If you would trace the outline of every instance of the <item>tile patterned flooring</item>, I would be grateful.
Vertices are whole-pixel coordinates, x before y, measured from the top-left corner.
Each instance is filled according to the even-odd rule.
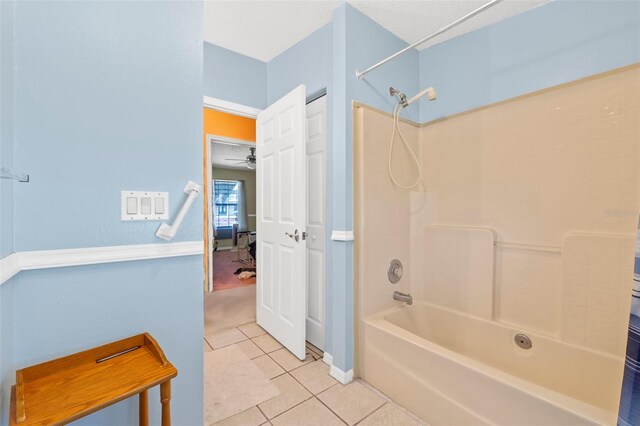
[[[427,425],[410,413],[397,405],[365,382],[358,380],[345,386],[339,383],[329,375],[329,366],[322,361],[322,352],[310,345],[307,346],[307,357],[303,362],[298,359],[255,323],[248,323],[214,333],[205,336],[204,351],[208,352],[225,348],[234,345],[256,365],[259,371],[276,386],[280,394],[246,410],[222,420],[215,425],[257,426],[262,425],[287,426],[329,426],[333,425],[392,426]]]

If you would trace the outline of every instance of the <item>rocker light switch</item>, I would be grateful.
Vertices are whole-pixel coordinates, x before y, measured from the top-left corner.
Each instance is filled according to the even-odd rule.
[[[154,201],[155,207],[155,213],[158,214],[164,214],[165,209],[164,204],[164,199],[161,197],[156,197]]]
[[[135,197],[127,197],[126,202],[126,211],[128,215],[133,215],[137,214],[137,198]]]
[[[141,213],[144,214],[151,214],[151,198],[149,197],[142,197],[141,200]]]
[[[128,221],[153,220],[168,220],[167,208],[168,204],[168,192],[144,191],[121,191],[121,221]]]

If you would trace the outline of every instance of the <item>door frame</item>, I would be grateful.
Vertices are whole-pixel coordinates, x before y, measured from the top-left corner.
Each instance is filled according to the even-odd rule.
[[[203,139],[203,175],[204,231],[204,278],[203,280],[204,292],[212,291],[212,256],[213,240],[209,241],[209,236],[212,230],[212,224],[210,220],[209,202],[212,164],[211,163],[211,148],[210,136],[216,140],[237,143],[248,142],[214,135],[207,135]],[[203,96],[203,107],[244,117],[256,119],[258,114],[264,110],[261,109],[212,97]],[[326,87],[307,95],[306,104],[308,104],[323,96],[329,95]],[[326,270],[328,266],[328,261],[325,265],[325,290],[324,294],[325,318],[325,348],[326,346],[326,336],[327,332],[326,325],[327,294],[328,276]],[[330,229],[327,227],[325,238],[328,242],[330,238]],[[325,197],[324,213],[328,215],[327,207],[328,202]],[[328,191],[328,172],[325,177],[325,186]],[[325,248],[325,257],[329,251],[329,244]],[[329,140],[327,140],[327,151],[329,148]],[[328,159],[327,157],[325,167],[328,167]],[[328,138],[332,137],[328,132]],[[327,113],[330,107],[328,105]],[[328,128],[328,120],[326,124]]]
[[[205,293],[212,290],[212,263],[211,248],[213,244],[209,237],[212,226],[210,219],[209,202],[211,171],[211,157],[209,135],[206,135],[203,139],[203,203],[204,210],[203,212],[204,226],[203,232],[204,240],[204,255],[203,260],[204,266],[203,289]],[[203,96],[203,108],[207,108],[240,116],[256,119],[258,114],[263,110],[213,97]],[[246,141],[235,140],[228,138],[213,135],[217,140],[237,143]]]
[[[211,155],[213,150],[212,144],[216,142],[229,143],[246,146],[251,146],[255,148],[256,144],[255,142],[209,134],[206,135],[207,147],[207,162],[208,166],[205,172],[205,180],[206,184],[205,188],[207,200],[211,193],[210,183],[212,182],[212,169],[213,167]],[[213,231],[212,216],[210,211],[206,212],[205,228],[207,233],[205,246],[208,250],[207,267],[206,283],[207,291],[213,291],[213,256],[214,238],[209,238],[209,236],[213,236]],[[207,204],[204,208],[209,209],[210,204]]]

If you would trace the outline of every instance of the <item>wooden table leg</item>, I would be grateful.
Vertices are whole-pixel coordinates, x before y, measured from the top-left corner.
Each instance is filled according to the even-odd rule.
[[[162,426],[170,426],[171,424],[170,406],[171,392],[171,380],[164,382],[160,385],[160,389],[162,409]]]
[[[149,426],[148,400],[148,391],[144,389],[139,395],[139,426]]]

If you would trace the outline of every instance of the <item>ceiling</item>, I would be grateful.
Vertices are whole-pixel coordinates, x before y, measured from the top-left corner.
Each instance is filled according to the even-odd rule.
[[[250,169],[245,166],[245,164],[238,164],[240,160],[245,159],[250,153],[249,146],[240,144],[233,145],[228,143],[215,142],[212,142],[211,158],[213,167],[218,167],[254,171],[256,169]],[[229,159],[240,159],[238,160],[227,160]]]
[[[268,62],[288,48],[331,21],[332,10],[343,2],[331,0],[291,0],[287,1],[257,0],[205,0],[205,26],[204,37],[206,41],[259,60]],[[349,0],[350,4],[408,43],[413,43],[486,3],[489,0]],[[420,46],[422,49],[499,21],[546,3],[550,0],[504,0],[496,5],[457,27]]]

